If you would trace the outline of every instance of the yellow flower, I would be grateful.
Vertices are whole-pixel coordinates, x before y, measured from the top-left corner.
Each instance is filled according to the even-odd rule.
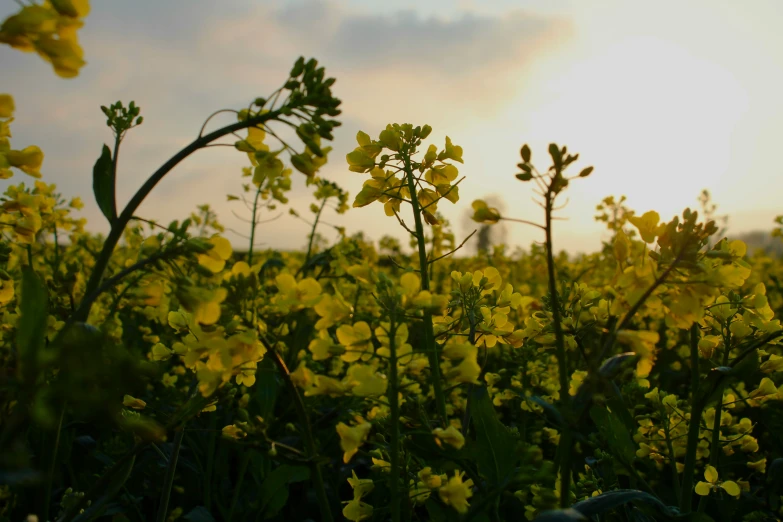
[[[355,362],[360,359],[369,360],[373,353],[373,348],[371,340],[372,334],[370,327],[366,322],[361,321],[351,325],[341,325],[335,332],[340,343],[346,347],[346,352],[340,357],[347,362]]]
[[[146,406],[146,402],[140,399],[133,397],[130,395],[125,395],[123,399],[123,405],[126,407],[138,410],[144,409]]]
[[[386,393],[388,382],[386,378],[380,374],[371,365],[366,365],[354,364],[349,368],[344,382],[351,387],[351,394],[358,396],[363,396],[382,395]]]
[[[589,372],[583,371],[578,370],[573,372],[569,385],[569,395],[576,396],[576,395],[584,380],[587,376]]]
[[[445,377],[452,382],[457,383],[468,383],[477,384],[479,383],[478,379],[481,369],[477,361],[477,350],[475,350],[461,361],[458,365],[454,367],[446,373]]]
[[[343,516],[348,520],[352,522],[358,522],[372,517],[373,511],[373,507],[370,505],[363,502],[358,498],[354,498],[353,500],[347,502],[342,512]]]
[[[484,291],[495,289],[501,290],[502,278],[498,270],[494,267],[488,267],[482,271],[476,270],[473,274],[473,286],[479,286],[483,280],[485,280]]]
[[[438,156],[438,160],[451,159],[458,162],[463,163],[462,155],[463,151],[462,147],[453,145],[451,140],[447,135],[446,139],[445,148]]]
[[[496,208],[490,207],[482,200],[476,200],[471,204],[474,211],[472,218],[475,222],[486,224],[493,224],[498,222],[501,218],[499,212]]]
[[[761,473],[765,473],[767,461],[766,457],[765,457],[755,462],[748,462],[747,465],[750,468]]]
[[[0,167],[14,167],[35,178],[41,178],[40,170],[44,157],[43,151],[36,146],[32,145],[27,147],[22,150],[8,150],[4,152],[0,149]]]
[[[447,479],[447,475],[436,475],[432,473],[432,469],[430,467],[426,467],[419,471],[417,475],[421,483],[427,488],[432,489],[439,488],[443,483],[443,481]]]
[[[182,304],[183,308],[190,312],[194,321],[204,325],[212,325],[220,319],[221,311],[220,303],[224,301],[228,293],[225,288],[218,288],[212,291],[205,288],[192,286],[184,286],[177,289],[176,295]]]
[[[344,451],[343,462],[347,464],[367,438],[371,429],[371,424],[367,422],[362,422],[352,428],[341,422],[335,427],[340,438],[340,444],[343,451]]]
[[[370,468],[384,472],[390,472],[391,468],[391,463],[387,461],[373,457],[372,458],[373,465]]]
[[[664,226],[657,226],[660,218],[658,213],[654,211],[648,211],[640,217],[632,216],[628,218],[628,221],[635,226],[636,226],[640,233],[642,240],[646,243],[653,243],[656,237],[662,230]]]
[[[297,282],[291,274],[283,273],[276,276],[275,281],[279,293],[274,297],[273,302],[284,310],[295,309],[314,306],[321,298],[322,286],[313,278],[307,278]]]
[[[342,295],[336,292],[334,296],[325,293],[314,307],[317,314],[321,317],[314,327],[319,330],[328,328],[350,317],[352,310],[351,306],[343,299]]]
[[[7,94],[0,94],[0,118],[11,118],[15,109],[14,99],[11,95]]]
[[[703,496],[709,495],[711,491],[716,491],[721,488],[725,490],[730,496],[739,497],[740,493],[740,489],[737,483],[733,481],[718,481],[718,471],[712,466],[708,465],[705,470],[704,475],[706,482],[700,480],[695,487],[695,491],[698,495]]]
[[[354,470],[352,470],[352,478],[346,479],[352,488],[354,496],[354,499],[359,499],[371,492],[374,488],[374,484],[372,479],[359,479],[356,474]]]
[[[88,15],[90,11],[89,0],[50,0],[50,2],[57,12],[62,15],[76,18],[79,17],[84,17]]]
[[[640,358],[637,364],[636,376],[640,378],[646,378],[652,369],[654,363],[656,351],[656,345],[659,340],[659,333],[650,331],[642,331],[622,330],[617,333],[617,339],[621,343],[630,345],[631,348]]]
[[[161,343],[156,343],[152,349],[152,361],[164,361],[169,359],[174,354],[173,350],[172,350]]]
[[[13,299],[15,294],[14,285],[14,281],[4,272],[0,270],[0,305],[4,305],[8,303]]]
[[[230,242],[225,238],[218,236],[214,236],[208,240],[212,247],[210,250],[203,254],[197,254],[198,263],[209,270],[213,273],[217,273],[222,271],[226,262],[232,255],[232,247]]]
[[[326,329],[319,331],[318,338],[314,339],[309,343],[308,348],[312,354],[313,360],[318,361],[325,360],[331,357],[336,352],[335,348],[339,348],[339,345],[333,341],[330,335]]]
[[[222,435],[228,438],[239,439],[245,437],[246,433],[235,425],[229,425],[222,428]]]
[[[698,350],[699,354],[702,358],[709,359],[713,356],[715,350],[721,343],[721,338],[715,335],[707,335],[702,338],[698,343]]]
[[[339,381],[330,377],[323,375],[315,375],[313,386],[305,391],[305,396],[328,395],[331,397],[336,397],[344,395],[347,393],[347,387]]]
[[[438,428],[434,429],[432,433],[436,436],[436,441],[440,447],[443,441],[457,449],[461,449],[465,443],[464,437],[454,426],[450,426],[446,429]]]
[[[750,392],[747,398],[747,402],[752,406],[758,406],[763,402],[770,400],[779,400],[780,396],[777,388],[772,380],[766,377],[764,377],[759,384],[758,388]]]
[[[305,361],[301,361],[295,371],[291,372],[290,376],[293,383],[298,387],[307,390],[315,384],[315,375],[311,370],[307,368]]]
[[[466,513],[469,507],[468,500],[472,495],[473,480],[469,480],[463,483],[462,477],[462,473],[455,472],[455,475],[448,480],[447,484],[439,489],[439,496],[444,503],[451,506],[459,513]]]
[[[624,268],[631,250],[631,243],[624,231],[621,228],[616,235],[613,244],[613,248],[614,254],[619,266],[620,270]]]

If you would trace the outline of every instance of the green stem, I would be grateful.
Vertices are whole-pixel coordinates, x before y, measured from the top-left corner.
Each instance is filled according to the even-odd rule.
[[[320,219],[322,213],[327,201],[327,198],[324,198],[314,220],[309,239],[307,251],[303,267],[305,267],[309,261],[312,253],[312,248],[316,232],[316,229]]]
[[[252,267],[253,259],[255,236],[256,229],[257,225],[256,221],[258,200],[261,192],[261,184],[259,184],[255,195],[252,213],[252,218],[250,238],[249,242],[248,257],[248,265]]]
[[[431,312],[425,311],[423,315],[424,325],[424,345],[429,357],[431,376],[431,383],[435,397],[438,414],[444,427],[447,425],[446,404],[441,382],[439,350],[434,340],[434,330]],[[413,171],[407,151],[402,153],[404,164],[404,169],[407,179],[414,219],[416,236],[418,247],[418,252],[422,290],[430,290],[428,263],[424,233],[421,215],[421,209],[417,197]]]
[[[699,332],[698,325],[694,323],[690,330],[690,337],[691,385],[691,415],[687,438],[687,442],[680,499],[680,511],[684,514],[690,513],[692,509],[693,489],[695,463],[699,438],[701,416],[704,406],[698,398],[699,378],[699,355],[698,350]]]
[[[43,519],[47,521],[49,520],[49,513],[51,501],[51,495],[53,484],[61,435],[66,406],[67,405],[63,404],[58,423],[52,455],[51,463],[47,480],[46,490],[43,511]]]
[[[312,429],[304,403],[299,392],[291,378],[289,370],[285,362],[271,344],[266,343],[268,352],[271,356],[272,360],[276,364],[293,400],[302,428],[302,433],[305,445],[305,450],[311,470],[311,477],[321,513],[321,520],[325,522],[333,522],[333,517],[328,498],[326,492],[320,463],[318,457]]]
[[[78,500],[69,506],[61,517],[57,519],[57,522],[69,522],[84,508],[88,501],[90,501],[101,491],[105,488],[116,475],[122,471],[125,466],[137,456],[147,445],[144,441],[137,444],[128,452],[121,457],[87,490],[83,496],[78,498]]]
[[[210,431],[206,458],[207,458],[204,482],[205,483],[204,500],[204,505],[208,511],[211,511],[212,505],[212,479],[214,464],[214,455],[216,450],[217,440],[217,413],[213,413],[210,417],[209,426],[209,431]]]
[[[56,223],[53,226],[53,233],[54,261],[53,272],[55,277],[58,277],[59,268],[60,260],[60,252],[58,235]]]
[[[397,327],[393,311],[390,317],[389,340],[389,388],[388,397],[390,410],[391,432],[391,442],[390,456],[391,460],[390,479],[390,503],[392,518],[392,522],[400,522],[401,509],[400,496],[400,419],[397,359],[396,334]]]
[[[545,214],[545,227],[548,283],[552,313],[552,320],[554,328],[558,366],[558,373],[560,388],[560,408],[566,423],[561,434],[558,450],[560,473],[560,508],[567,508],[570,504],[570,490],[572,458],[572,436],[570,422],[570,409],[569,382],[564,335],[561,322],[555,272],[552,235],[552,219],[553,205],[555,196],[550,190],[546,197]]]
[[[243,455],[238,472],[237,480],[235,485],[229,510],[228,522],[232,522],[235,509],[240,493],[241,489],[251,457],[251,453],[249,451]]]
[[[712,437],[710,445],[710,453],[709,464],[717,469],[719,473],[718,465],[720,438],[720,429],[723,406],[723,394],[721,393],[718,399],[718,403],[715,407],[715,416],[712,428]],[[723,329],[724,350],[722,364],[723,366],[727,366],[729,357],[731,342],[731,334],[726,324]],[[705,512],[708,496],[701,496],[697,509],[699,513]]]
[[[462,424],[463,436],[467,437],[470,430],[471,406],[471,397],[474,395],[471,392],[476,385],[469,383],[468,386],[468,391],[464,414],[463,415]],[[476,321],[471,311],[468,315],[470,326],[468,336],[468,342],[473,346],[475,346],[476,326]]]
[[[181,426],[176,432],[172,448],[161,494],[161,499],[156,519],[157,522],[165,522],[174,481],[178,457],[184,435],[184,426]]]
[[[85,321],[97,296],[93,294],[98,288],[108,266],[111,257],[127,225],[142,202],[162,179],[181,162],[193,153],[214,141],[234,132],[253,126],[259,125],[271,120],[279,118],[282,113],[278,110],[264,113],[224,127],[196,139],[173,156],[154,173],[147,180],[138,190],[127,204],[112,226],[94,266],[84,292],[85,298],[80,304],[71,322]]]
[[[676,495],[679,504],[681,494],[679,481],[679,477],[673,444],[671,437],[669,416],[666,413],[665,407],[661,405],[660,410],[661,420],[665,419],[664,430],[665,439],[669,456],[669,460],[672,478],[672,486]]]

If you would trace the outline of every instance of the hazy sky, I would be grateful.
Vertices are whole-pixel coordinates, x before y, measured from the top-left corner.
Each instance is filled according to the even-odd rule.
[[[156,167],[195,137],[205,117],[218,108],[239,108],[280,85],[297,56],[316,57],[337,80],[334,91],[343,101],[343,115],[329,163],[321,173],[356,195],[367,175],[348,172],[343,156],[355,146],[354,136],[360,128],[374,137],[389,121],[432,125],[434,142],[441,146],[445,135],[464,148],[462,199],[455,207],[445,201],[439,205],[461,235],[471,231],[465,217],[474,198],[501,197],[505,215],[538,220],[542,211],[531,202],[531,189],[514,179],[520,145],[528,142],[539,165],[546,168],[546,145],[553,140],[580,154],[580,166],[595,165],[591,178],[573,183],[556,234],[557,247],[581,252],[598,248],[603,229],[593,221],[594,207],[604,196],[625,194],[636,211],[657,210],[667,219],[688,206],[696,209],[701,188],[709,188],[720,212],[729,214],[732,232],[771,227],[774,216],[782,213],[783,169],[780,154],[783,131],[783,4],[779,0],[742,2],[690,1],[603,1],[410,0],[385,1],[95,0],[80,37],[88,64],[76,79],[60,80],[42,60],[2,46],[0,91],[15,95],[17,109],[11,144],[18,148],[37,143],[45,152],[44,179],[57,185],[66,196],[82,195],[91,229],[105,231],[105,222],[91,196],[91,171],[102,144],[112,139],[98,106],[132,98],[142,108],[145,124],[129,133],[120,156],[118,200],[122,204]],[[197,153],[168,176],[141,208],[138,214],[167,222],[185,217],[198,203],[211,203],[227,226],[243,231],[247,228],[230,211],[244,212],[240,205],[226,203],[225,193],[239,193],[246,156],[229,149],[210,149]],[[379,237],[387,232],[403,239],[406,233],[376,204],[329,221]],[[260,229],[261,242],[276,248],[302,248],[309,227],[288,215]],[[310,199],[303,177],[295,172],[291,204],[306,215]],[[509,228],[507,240],[523,246],[540,239],[537,231],[521,225]],[[1,18],[16,10],[13,1],[0,4]],[[228,235],[237,248],[244,246],[240,237]]]

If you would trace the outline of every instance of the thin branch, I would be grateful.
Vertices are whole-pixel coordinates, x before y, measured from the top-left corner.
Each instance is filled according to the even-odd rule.
[[[236,110],[230,109],[222,109],[212,113],[205,121],[201,128],[197,138],[201,138],[206,127],[210,120],[215,116],[219,114],[227,112],[231,112],[235,114],[240,114]]]
[[[477,231],[477,229],[473,229],[475,230],[465,238],[457,247],[450,251],[438,257],[427,262],[431,264],[450,255],[454,253],[464,246],[464,245]]]

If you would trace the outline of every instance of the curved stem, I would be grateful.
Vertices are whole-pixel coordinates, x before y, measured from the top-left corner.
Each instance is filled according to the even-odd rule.
[[[229,125],[198,138],[174,155],[155,172],[138,190],[127,204],[112,226],[109,234],[98,257],[85,289],[85,298],[80,304],[71,321],[85,321],[95,300],[99,296],[94,293],[98,288],[108,265],[112,254],[120,239],[125,228],[135,212],[144,200],[159,182],[176,166],[190,155],[212,142],[235,131],[254,126],[279,117],[281,113],[277,111],[272,111]]]
[[[261,184],[259,184],[256,193],[254,200],[252,211],[251,233],[249,239],[248,260],[248,264],[251,268],[253,265],[253,257],[255,237],[255,233],[257,225],[257,213],[258,201],[261,191]]]
[[[172,489],[175,476],[178,457],[184,435],[184,425],[177,430],[174,440],[172,450],[170,455],[163,486],[161,494],[161,499],[156,519],[157,522],[165,522]]]
[[[326,493],[321,467],[318,461],[316,447],[309,418],[303,400],[291,378],[289,369],[283,359],[270,343],[265,343],[268,351],[279,370],[293,399],[294,405],[302,425],[302,433],[304,440],[306,452],[311,470],[313,486],[315,490],[318,501],[323,522],[333,522],[332,513]]]

